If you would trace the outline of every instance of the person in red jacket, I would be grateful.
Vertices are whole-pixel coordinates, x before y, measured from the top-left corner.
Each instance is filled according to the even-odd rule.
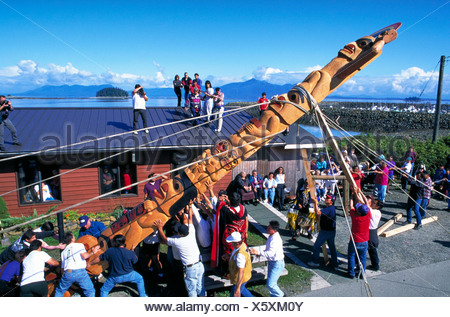
[[[269,104],[268,103],[264,104],[261,104],[270,101],[266,98],[266,94],[267,93],[263,92],[261,98],[259,98],[257,103],[259,104],[260,115],[262,115],[263,112],[267,110]]]
[[[348,246],[348,278],[355,278],[355,258],[357,253],[363,269],[365,272],[366,264],[366,257],[368,248],[369,234],[369,228],[371,216],[369,207],[365,204],[357,203],[354,207],[352,200],[350,203],[350,214],[352,222],[351,233],[354,240],[350,239]]]

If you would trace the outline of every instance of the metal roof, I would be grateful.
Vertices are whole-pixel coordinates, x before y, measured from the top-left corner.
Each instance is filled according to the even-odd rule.
[[[126,132],[132,130],[133,120],[133,112],[131,108],[16,108],[9,117],[18,131],[18,137],[23,146],[13,146],[9,130],[5,128],[5,147],[7,151],[0,154],[2,156],[8,156],[20,153],[39,151]],[[219,140],[229,136],[237,131],[241,126],[252,118],[248,113],[244,111],[224,117],[222,131],[219,133],[214,131],[214,127],[206,125],[187,130],[193,127],[192,122],[177,122],[190,117],[190,112],[178,107],[147,107],[147,118],[149,127],[175,122],[177,123],[158,128],[151,129],[149,134],[142,131],[137,135],[130,133],[70,147],[71,151],[75,150],[84,151],[98,151],[127,149],[136,147],[173,149],[177,147],[190,147],[203,148],[212,146]],[[285,146],[291,142],[301,141],[310,144],[312,140],[319,140],[301,128],[299,132],[304,138],[292,138],[294,132],[287,137],[277,136],[267,145],[271,146]],[[138,129],[142,127],[142,122],[139,118]],[[65,152],[70,148],[62,148],[60,152]]]

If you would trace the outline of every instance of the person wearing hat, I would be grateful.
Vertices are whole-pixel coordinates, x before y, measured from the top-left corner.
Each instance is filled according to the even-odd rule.
[[[245,287],[246,283],[250,280],[252,272],[252,266],[250,254],[248,253],[246,244],[243,243],[241,234],[238,232],[234,232],[226,238],[226,241],[232,245],[233,251],[229,259],[230,282],[234,285],[233,286],[230,292],[230,297],[253,297],[250,291]]]
[[[266,230],[269,235],[265,247],[251,248],[249,250],[250,254],[258,255],[262,255],[266,257],[268,261],[268,269],[267,282],[266,284],[269,291],[271,297],[283,297],[284,294],[277,284],[279,278],[285,267],[283,246],[283,242],[279,233],[279,222],[275,220],[271,220]]]
[[[200,91],[198,87],[194,87],[196,88],[193,88],[193,92],[189,95],[189,100],[191,115],[191,117],[199,117],[201,114],[201,100]],[[199,119],[195,119],[194,121],[193,119],[193,124],[194,126],[199,125],[200,121]]]
[[[407,189],[408,179],[410,174],[412,170],[412,162],[411,164],[412,159],[411,157],[407,157],[405,162],[400,169],[403,171],[401,177],[401,186],[403,190],[405,190]]]
[[[366,265],[366,257],[368,248],[369,234],[370,218],[371,220],[370,209],[366,204],[358,203],[354,206],[353,204],[353,200],[350,200],[350,214],[352,222],[351,230],[352,238],[349,242],[348,247],[348,275],[351,279],[355,277],[355,263],[356,251],[357,253],[363,270],[365,271]]]
[[[135,84],[135,88],[132,92],[133,114],[134,118],[133,123],[133,132],[136,136],[139,133],[136,130],[139,118],[141,116],[143,123],[143,127],[146,128],[148,127],[147,120],[146,101],[148,101],[148,98],[143,88],[140,84]],[[149,133],[149,129],[145,129],[145,133]]]
[[[163,223],[159,218],[153,223],[157,228],[160,242],[177,249],[184,267],[185,276],[184,280],[187,292],[189,297],[201,297],[205,296],[204,275],[204,266],[201,260],[200,253],[197,243],[195,228],[193,224],[193,215],[191,206],[187,205],[185,208],[185,212],[189,214],[187,225],[183,224],[180,224],[177,231],[178,233],[178,237],[167,238],[163,230]]]
[[[100,297],[108,297],[109,292],[113,289],[116,284],[128,282],[136,284],[138,291],[140,297],[147,297],[144,280],[142,276],[134,270],[134,265],[139,261],[134,251],[135,246],[131,246],[131,250],[126,248],[126,239],[124,235],[118,234],[112,238],[112,247],[108,249],[98,257],[94,259],[91,263],[94,264],[100,261],[107,261],[109,265],[109,270],[110,274],[100,290]]]
[[[317,199],[312,198],[312,200],[316,214],[319,218],[320,228],[319,234],[314,244],[313,254],[312,261],[308,262],[307,264],[312,267],[319,267],[319,257],[321,248],[324,243],[327,242],[331,255],[331,263],[334,269],[338,271],[338,264],[337,253],[335,244],[336,226],[336,213],[334,204],[335,202],[335,196],[329,194],[325,196],[325,205],[326,207],[321,210],[319,208]]]
[[[409,148],[406,152],[404,156],[406,158],[410,158],[411,164],[411,168],[410,175],[412,175],[414,165],[417,157],[417,153],[415,152],[413,147],[411,145]]]
[[[91,235],[97,238],[99,238],[102,232],[106,229],[107,229],[105,225],[101,222],[95,221],[91,221],[88,216],[84,215],[79,218],[79,226],[81,227],[79,232],[79,236],[77,237],[81,237],[85,235]]]
[[[218,196],[215,195],[213,190],[212,187],[209,182],[206,182],[205,184],[210,194],[210,200],[213,207],[214,211],[217,211],[217,209],[222,202],[228,203],[228,195],[226,190],[219,190]]]

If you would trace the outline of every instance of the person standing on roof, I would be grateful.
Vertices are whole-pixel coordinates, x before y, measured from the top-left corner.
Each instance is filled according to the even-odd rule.
[[[23,145],[19,142],[17,135],[17,132],[15,127],[12,122],[8,118],[10,112],[13,111],[13,108],[10,101],[6,100],[6,96],[2,95],[0,97],[0,151],[6,151],[5,147],[4,146],[4,129],[5,127],[9,129],[11,133],[13,141],[13,145],[19,146]]]
[[[216,120],[218,116],[218,123],[214,125],[218,127],[215,131],[216,132],[221,132],[223,121],[222,117],[224,112],[224,94],[218,86],[216,89],[215,87],[214,100],[214,108],[213,112],[217,113],[216,114],[215,118]]]
[[[263,92],[261,98],[259,98],[257,103],[260,104],[259,107],[260,114],[261,116],[263,112],[267,110],[269,103],[268,104],[269,100],[266,98],[266,94],[267,93]]]
[[[192,118],[193,117],[199,117],[201,114],[201,97],[199,93],[199,88],[195,87],[192,94],[189,95],[190,109]],[[199,119],[196,119],[192,121],[194,126],[199,125],[200,123]]]
[[[193,83],[191,78],[189,77],[187,72],[185,72],[182,80],[182,84],[184,88],[185,94],[185,111],[186,109],[186,108],[189,104],[189,100],[190,88],[192,84]]]
[[[137,135],[139,133],[136,130],[137,125],[139,117],[140,116],[141,116],[143,123],[144,128],[148,128],[147,121],[147,116],[146,111],[145,102],[149,100],[145,93],[142,86],[138,84],[136,84],[134,89],[132,93],[134,113],[133,129],[133,133]],[[149,133],[149,129],[145,129],[145,133]]]

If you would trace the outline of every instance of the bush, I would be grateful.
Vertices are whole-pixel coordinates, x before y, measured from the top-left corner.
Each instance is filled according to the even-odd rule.
[[[9,211],[8,213],[8,208],[6,203],[2,197],[0,197],[0,219],[2,219],[9,218],[10,216]]]

